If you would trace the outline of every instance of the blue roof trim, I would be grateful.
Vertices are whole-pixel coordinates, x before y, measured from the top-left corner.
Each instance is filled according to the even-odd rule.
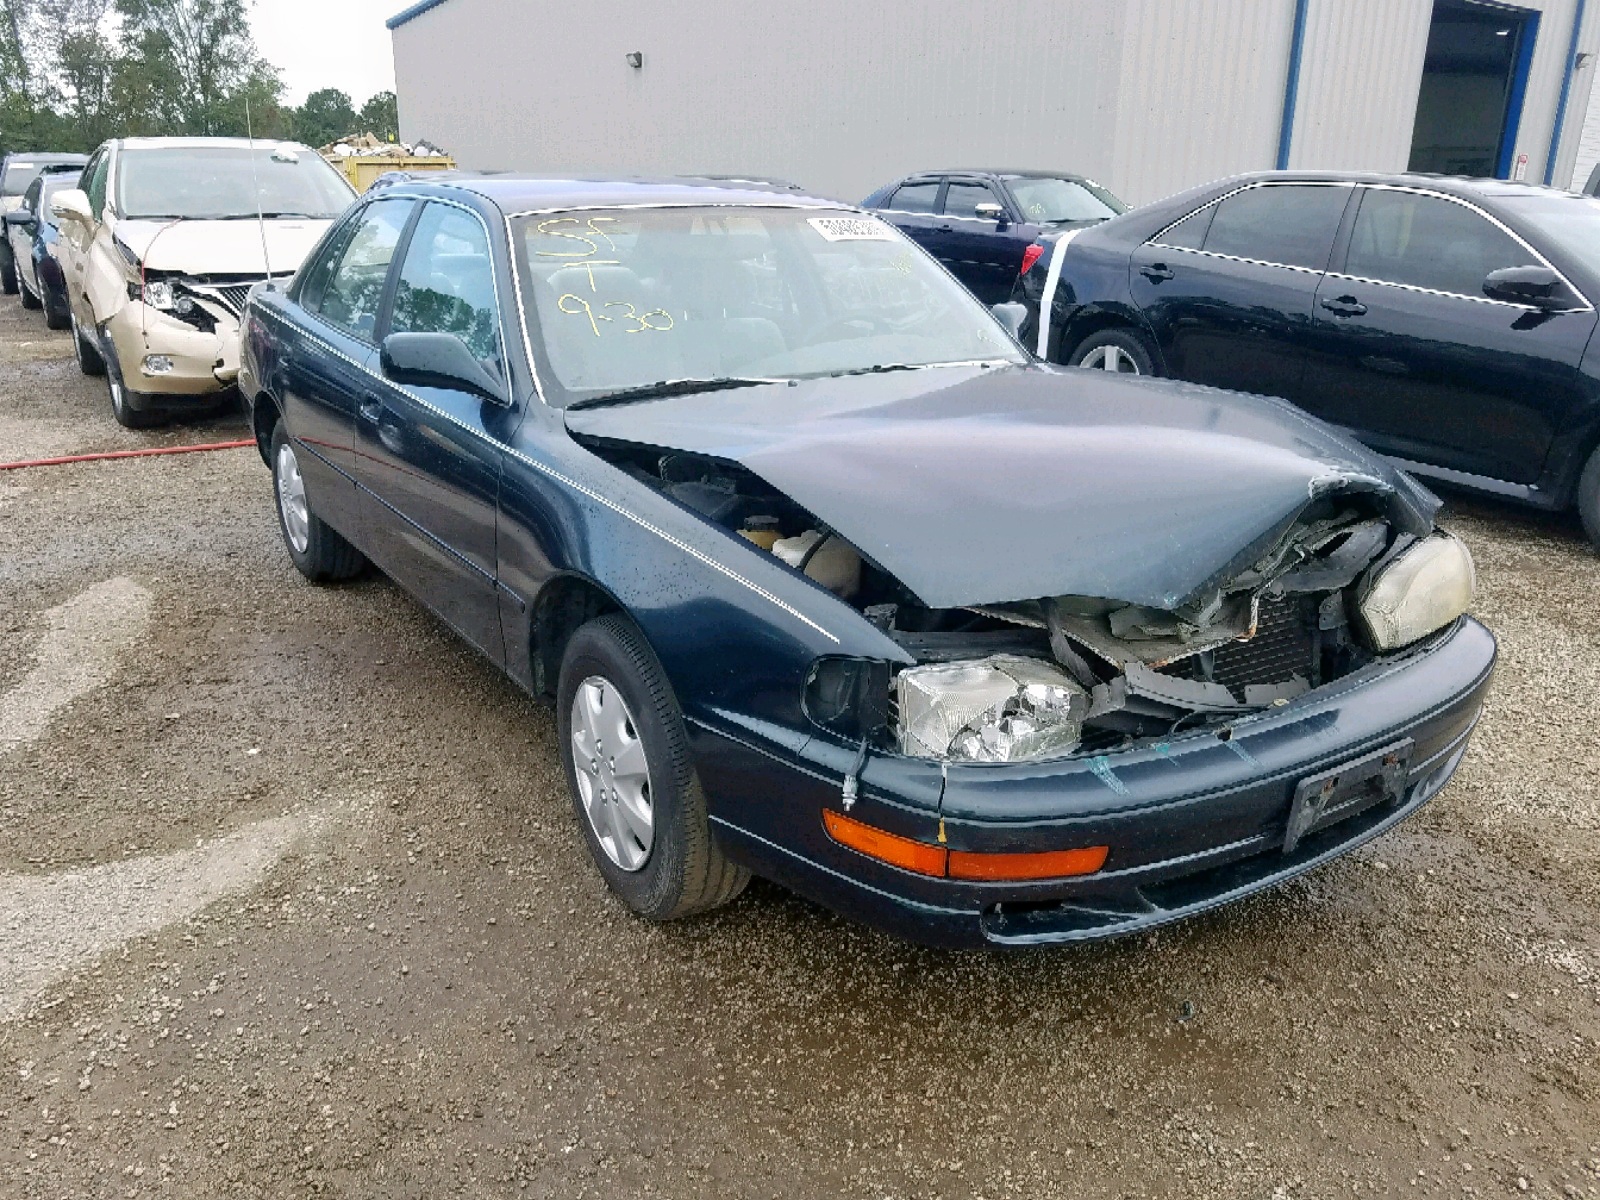
[[[446,0],[419,0],[385,22],[387,28],[393,30],[430,10],[443,4]]]

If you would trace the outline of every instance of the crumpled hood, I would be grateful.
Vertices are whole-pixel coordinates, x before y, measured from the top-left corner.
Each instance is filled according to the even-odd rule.
[[[197,220],[167,221],[119,220],[114,234],[148,270],[178,271],[195,275],[228,274],[266,275],[268,260],[272,275],[295,271],[332,221],[305,219],[274,219],[260,223],[255,218],[229,220]],[[263,257],[262,223],[265,227],[267,259]]]
[[[1406,475],[1282,401],[1177,383],[1071,369],[1031,368],[950,368],[740,389],[567,413],[568,428],[577,435],[698,453],[739,463],[809,510],[934,608],[996,603],[1072,594],[1174,610],[1252,565],[1318,496],[1342,491],[1373,494],[1383,515],[1400,530],[1427,533],[1440,502]]]

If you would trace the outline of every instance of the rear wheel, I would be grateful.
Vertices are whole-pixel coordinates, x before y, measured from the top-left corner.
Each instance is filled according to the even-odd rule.
[[[703,794],[691,760],[681,712],[660,664],[634,624],[614,613],[588,622],[574,633],[563,656],[557,698],[562,756],[574,807],[592,857],[609,887],[638,915],[660,922],[708,910],[733,900],[749,882],[749,872],[725,857],[711,834]]]
[[[273,476],[275,505],[285,546],[296,568],[313,583],[331,583],[353,578],[365,568],[366,560],[345,538],[319,518],[311,508],[296,448],[280,421],[274,428],[269,458]]]
[[[1125,328],[1112,328],[1092,334],[1076,347],[1069,360],[1069,365],[1116,373],[1151,376],[1158,374],[1154,364],[1154,357],[1143,338],[1134,330]]]
[[[87,376],[100,376],[106,373],[105,361],[96,343],[87,338],[75,315],[69,315],[69,325],[72,332],[74,348],[74,356],[83,374]]]
[[[15,262],[11,251],[8,246],[0,252],[0,288],[6,294],[17,294],[19,290],[19,282]]]

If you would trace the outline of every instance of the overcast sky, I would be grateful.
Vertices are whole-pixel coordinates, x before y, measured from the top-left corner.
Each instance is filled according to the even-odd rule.
[[[285,102],[298,106],[309,92],[328,86],[348,92],[357,108],[374,93],[394,88],[391,42],[385,21],[408,6],[409,0],[254,0],[251,20],[256,43],[264,58],[280,69],[286,88]]]

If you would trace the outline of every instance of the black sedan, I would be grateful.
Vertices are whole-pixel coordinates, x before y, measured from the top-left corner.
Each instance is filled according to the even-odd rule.
[[[1600,291],[1600,200],[1518,183],[1436,177],[1268,173],[1223,180],[1052,242],[1016,288],[1033,315],[1024,327],[1031,346],[1053,361],[1129,373],[1155,374],[1286,398],[1423,476],[1551,509],[1578,508],[1591,538],[1600,543],[1600,356],[1590,349]]]
[[[927,249],[986,304],[1007,301],[1020,272],[1029,267],[1040,252],[1036,240],[1043,234],[1054,234],[1099,223],[1126,211],[1126,206],[1103,186],[1086,177],[1056,172],[1020,171],[935,171],[907,176],[876,191],[862,203]]]
[[[1436,500],[1401,473],[1278,401],[1037,365],[968,293],[887,223],[834,202],[737,185],[488,179],[398,185],[357,202],[287,286],[259,284],[247,304],[241,379],[291,561],[313,582],[350,578],[374,562],[532,694],[554,703],[565,770],[587,848],[610,887],[639,915],[664,920],[730,901],[754,872],[916,940],[953,945],[1018,945],[1110,936],[1180,918],[1288,879],[1391,828],[1436,794],[1459,764],[1492,676],[1494,639],[1470,617],[1473,565],[1461,542],[1433,528]]]

